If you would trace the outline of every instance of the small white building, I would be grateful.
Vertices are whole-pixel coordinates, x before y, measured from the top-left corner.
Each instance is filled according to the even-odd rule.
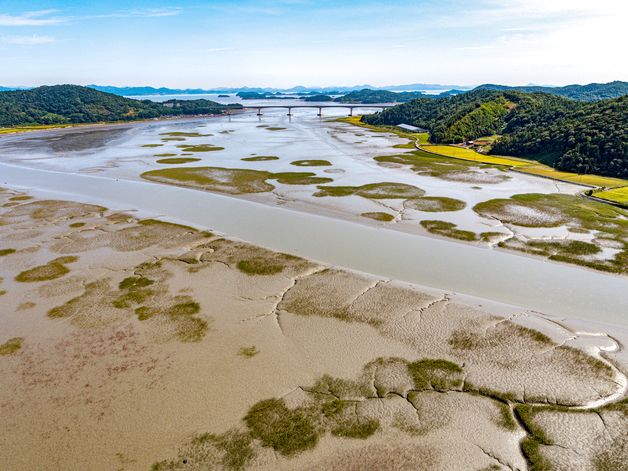
[[[398,124],[397,127],[409,132],[420,133],[428,132],[428,130],[414,126],[407,124]]]

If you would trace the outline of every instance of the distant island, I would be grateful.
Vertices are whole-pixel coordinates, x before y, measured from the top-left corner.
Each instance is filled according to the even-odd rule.
[[[331,96],[324,94],[314,94],[316,95],[311,95],[304,97],[304,101],[309,102],[327,102],[334,101],[334,100]]]

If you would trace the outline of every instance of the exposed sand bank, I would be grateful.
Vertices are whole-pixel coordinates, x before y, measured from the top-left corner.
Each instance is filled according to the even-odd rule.
[[[622,355],[626,332],[548,318],[530,310],[322,265],[187,227],[134,217],[93,204],[24,198],[28,195],[6,189],[0,195],[0,249],[10,251],[0,259],[1,344],[19,338],[20,347],[0,356],[0,414],[5,422],[0,434],[0,461],[9,469],[146,469],[157,462],[160,469],[346,469],[349,464],[356,468],[431,469],[524,469],[530,461],[549,460],[560,469],[626,462],[625,406],[613,406],[625,397],[628,360]],[[297,430],[286,438],[282,430]]]

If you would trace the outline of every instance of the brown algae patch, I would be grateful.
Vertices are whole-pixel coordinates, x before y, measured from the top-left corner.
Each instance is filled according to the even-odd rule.
[[[178,155],[175,153],[161,153],[159,154],[155,154],[155,157],[161,157],[159,158],[166,157],[174,157]]]
[[[79,257],[73,256],[64,256],[53,260],[44,265],[38,266],[24,271],[18,274],[15,278],[16,281],[21,282],[38,282],[52,280],[63,276],[70,272],[70,270],[66,265],[77,261]]]
[[[434,220],[424,220],[419,223],[429,232],[438,235],[459,240],[470,241],[478,240],[475,232],[457,229],[457,225],[453,223],[449,222]]]
[[[332,165],[330,161],[325,160],[321,160],[313,159],[311,160],[298,160],[291,162],[291,165],[300,166],[310,167],[313,166],[328,166]]]
[[[160,164],[181,164],[200,161],[202,159],[194,158],[187,158],[184,157],[180,158],[166,158],[157,160],[156,162]]]
[[[85,226],[85,223],[83,222],[77,222],[69,224],[69,227],[74,228],[79,228]]]
[[[21,337],[16,337],[8,340],[4,343],[0,345],[0,356],[4,356],[11,355],[15,353],[21,349],[23,344],[24,339]]]
[[[259,351],[255,345],[247,347],[241,347],[238,352],[238,355],[243,357],[246,358],[251,358],[255,356],[259,353]]]
[[[270,126],[266,126],[266,130],[271,131],[278,131],[285,130],[288,129],[284,127]]]
[[[328,196],[339,197],[355,195],[370,199],[410,199],[423,197],[425,191],[415,186],[401,183],[391,182],[366,184],[361,186],[318,186],[318,191],[312,196],[321,197]]]
[[[274,173],[266,171],[247,169],[234,169],[215,167],[188,167],[184,168],[173,168],[154,170],[143,173],[141,177],[148,180],[205,190],[231,194],[236,194],[270,192],[276,188],[266,180],[275,180],[282,184],[299,185],[305,185],[327,183],[333,180],[328,178],[318,177],[314,173],[306,172],[286,172]]]
[[[253,162],[262,161],[268,161],[279,160],[279,157],[275,156],[255,156],[253,157],[249,157],[243,158],[240,160],[245,161]]]
[[[447,197],[421,197],[423,198],[412,199],[405,202],[403,207],[410,209],[426,212],[448,212],[459,211],[465,208],[466,204],[464,201]]]
[[[14,196],[9,198],[9,201],[24,201],[33,199],[33,197],[32,196],[24,195],[17,195],[19,196]]]
[[[382,212],[364,212],[366,213],[361,213],[361,216],[378,221],[383,222],[389,222],[394,220],[395,218],[394,216],[388,213]]]
[[[162,146],[165,144],[145,144],[140,147],[149,148],[153,148]]]

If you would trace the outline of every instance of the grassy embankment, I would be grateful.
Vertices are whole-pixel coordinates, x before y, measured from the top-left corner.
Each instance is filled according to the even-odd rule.
[[[594,192],[594,197],[623,205],[628,205],[628,180],[617,178],[594,175],[580,175],[575,173],[560,171],[535,161],[518,158],[483,154],[468,148],[451,145],[437,145],[429,144],[429,133],[413,133],[405,132],[392,126],[377,126],[365,124],[360,121],[360,115],[338,119],[338,121],[360,126],[378,132],[391,132],[401,137],[409,139],[414,142],[395,146],[401,148],[409,148],[418,147],[428,152],[446,157],[475,162],[498,165],[504,165],[523,173],[593,187],[599,189],[611,189],[607,191]],[[496,135],[489,138],[482,138],[478,140],[494,140]]]

